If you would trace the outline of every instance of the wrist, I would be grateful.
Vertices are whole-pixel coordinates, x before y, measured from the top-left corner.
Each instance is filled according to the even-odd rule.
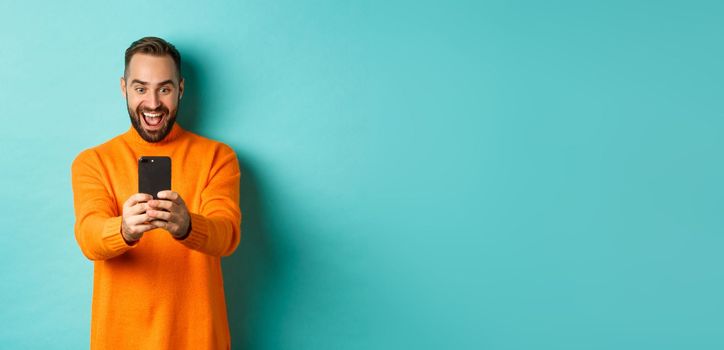
[[[189,217],[189,222],[187,227],[186,232],[179,236],[173,236],[178,240],[182,240],[186,239],[189,235],[192,229],[192,224],[190,219]]]
[[[124,221],[122,221],[121,226],[121,232],[120,232],[123,239],[127,245],[132,246],[136,244],[140,239],[142,237],[138,236],[134,240],[132,236],[127,233],[127,230],[126,225]]]
[[[136,244],[141,239],[134,239],[136,240],[131,239],[124,234],[122,230],[121,235],[123,239],[127,245],[132,246]]]

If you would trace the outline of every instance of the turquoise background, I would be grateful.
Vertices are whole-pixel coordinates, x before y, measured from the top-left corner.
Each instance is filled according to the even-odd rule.
[[[438,1],[189,1],[41,2],[0,1],[0,230],[0,348],[83,349],[89,345],[92,263],[83,257],[74,239],[70,165],[77,153],[127,130],[130,124],[118,86],[126,46],[144,35],[158,35],[177,45],[186,63],[187,91],[179,117],[181,125],[234,147],[242,167],[243,240],[235,255],[223,260],[233,348],[255,349],[724,349],[724,277],[721,150],[724,146],[722,110],[724,6],[717,1]]]

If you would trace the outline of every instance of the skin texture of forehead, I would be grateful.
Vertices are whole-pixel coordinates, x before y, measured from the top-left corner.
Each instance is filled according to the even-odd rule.
[[[130,83],[135,79],[147,82],[151,84],[159,83],[170,79],[174,81],[174,84],[178,85],[178,80],[175,63],[171,57],[167,55],[161,56],[156,56],[145,54],[134,54],[128,65],[126,82]]]

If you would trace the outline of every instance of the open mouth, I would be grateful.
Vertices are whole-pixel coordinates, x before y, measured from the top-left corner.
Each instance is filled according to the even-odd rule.
[[[160,112],[142,112],[141,115],[146,128],[149,129],[154,130],[158,129],[162,126],[162,122],[166,114],[166,113],[158,111]]]

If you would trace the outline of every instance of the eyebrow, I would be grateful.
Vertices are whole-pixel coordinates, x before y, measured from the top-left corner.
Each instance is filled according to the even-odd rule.
[[[149,83],[147,82],[136,79],[131,80],[131,84],[138,84],[145,85],[149,85]],[[175,85],[173,81],[169,79],[161,82],[158,84],[160,86],[168,84]]]

